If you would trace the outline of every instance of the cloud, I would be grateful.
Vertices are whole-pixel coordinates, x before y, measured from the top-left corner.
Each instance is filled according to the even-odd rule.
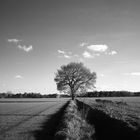
[[[83,57],[88,58],[93,58],[93,57],[89,52],[85,51],[83,54]]]
[[[32,51],[33,50],[33,46],[31,45],[27,46],[20,42],[23,40],[15,39],[8,39],[6,40],[10,43],[13,43],[17,45],[17,49],[18,48],[26,52]]]
[[[82,47],[86,46],[88,43],[82,42],[82,44],[81,42],[79,46]]]
[[[20,49],[25,51],[26,52],[32,51],[33,50],[33,46],[31,45],[29,46],[21,45],[16,46]]]
[[[58,53],[62,54],[66,54],[66,52],[61,50],[58,50]]]
[[[116,55],[117,53],[117,52],[113,50],[114,51],[112,51],[107,54],[112,55]]]
[[[72,57],[66,54],[64,54],[64,57],[70,59]]]
[[[96,52],[105,52],[108,48],[108,46],[106,45],[91,45],[87,46],[88,49]]]
[[[129,73],[124,73],[124,75],[131,76],[140,76],[140,72],[133,72]]]
[[[17,75],[13,78],[18,79],[22,79],[24,78],[20,75]]]
[[[66,52],[61,50],[57,50],[58,53],[62,55],[60,56],[68,59],[69,59],[73,56],[70,55],[73,53],[69,52],[68,53]]]
[[[98,75],[101,77],[105,77],[105,75],[103,74]]]
[[[11,43],[11,42],[16,44],[20,42],[21,41],[23,40],[15,39],[7,39],[7,41]]]
[[[131,75],[134,76],[140,76],[140,72],[132,72]]]
[[[117,51],[113,50],[110,50],[108,46],[104,44],[105,45],[100,44],[92,45],[94,44],[88,45],[86,44],[88,43],[83,43],[85,42],[81,43],[81,46],[86,46],[85,49],[86,47],[86,52],[89,52],[87,53],[83,52],[85,53],[85,56],[89,57],[93,56],[91,57],[96,56],[101,56],[99,55],[104,54],[112,56],[117,54]],[[89,53],[90,51],[90,55],[88,55]]]

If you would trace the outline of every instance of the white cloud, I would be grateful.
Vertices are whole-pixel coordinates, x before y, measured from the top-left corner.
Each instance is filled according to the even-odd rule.
[[[117,53],[117,52],[113,50],[114,51],[112,51],[107,54],[112,55],[116,55]]]
[[[93,58],[93,56],[88,52],[86,50],[83,54],[84,57],[87,58]]]
[[[61,50],[58,50],[58,53],[62,54],[66,54],[66,52]]]
[[[13,78],[18,79],[22,79],[24,78],[20,75],[17,75]]]
[[[131,75],[134,76],[140,76],[140,72],[132,72]]]
[[[81,42],[79,46],[82,47],[86,46],[88,43],[82,42],[82,44]]]
[[[12,42],[17,44],[18,43],[23,40],[15,39],[7,39],[8,42]]]
[[[25,51],[26,52],[32,51],[33,50],[33,46],[31,45],[29,46],[21,45],[16,46],[20,49]]]
[[[70,55],[73,53],[69,52],[68,53],[66,52],[61,50],[57,50],[59,54],[61,54],[60,58],[61,57],[63,57],[69,59],[73,56]]]
[[[70,59],[72,57],[66,54],[64,54],[64,57]]]
[[[82,55],[86,58],[93,58],[97,56],[101,56],[103,54],[112,56],[117,54],[117,51],[113,50],[110,50],[108,46],[104,44],[94,44],[96,45],[86,43],[84,42],[83,42],[79,45],[82,47],[84,47],[85,51]]]
[[[17,49],[18,48],[25,51],[25,52],[29,52],[29,51],[33,50],[33,46],[31,45],[27,46],[22,43],[23,44],[19,43],[23,40],[15,39],[7,39],[8,42],[13,43],[17,45]]]
[[[106,45],[91,45],[87,46],[88,49],[96,52],[105,52],[108,48],[108,46]]]
[[[140,76],[140,72],[133,72],[129,73],[124,73],[124,75],[131,76]]]
[[[105,75],[104,74],[100,74],[100,77],[105,77]]]

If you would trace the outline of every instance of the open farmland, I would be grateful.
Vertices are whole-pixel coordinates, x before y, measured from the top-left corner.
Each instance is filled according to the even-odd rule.
[[[82,100],[91,106],[95,108],[99,108],[98,109],[103,111],[107,113],[108,114],[110,114],[110,116],[115,117],[118,119],[123,119],[125,121],[138,121],[136,122],[140,123],[140,97],[108,97],[104,98],[93,98],[83,99],[85,100]],[[99,100],[104,101],[106,102],[98,102],[98,100],[101,101]],[[118,114],[118,118],[117,116]]]
[[[114,130],[115,134],[117,132],[119,134],[121,133],[117,131],[124,131],[126,127],[129,131],[126,134],[130,131],[131,132],[133,131],[135,136],[138,135],[136,136],[140,137],[140,98],[138,97],[115,97],[111,98],[106,97],[108,98],[90,98],[82,99],[80,100],[87,104],[94,110],[92,114],[94,114],[94,117],[93,115],[92,120],[96,126],[100,130],[99,134],[101,135],[101,130],[102,128],[103,132],[110,131],[113,135],[113,129],[115,130],[116,128],[116,132]],[[108,128],[112,128],[112,130],[110,129]],[[121,126],[122,124],[122,128]],[[132,139],[131,137],[130,139]],[[106,127],[107,126],[109,127]],[[96,128],[95,129],[96,131]]]
[[[72,101],[68,102],[69,99],[61,98],[39,99],[0,99],[0,140],[42,140],[65,139],[69,138],[70,139],[87,139],[87,138],[95,140],[101,140],[105,139],[112,140],[125,140],[123,139],[132,140],[139,140],[140,136],[140,98],[130,98],[132,97],[127,98],[117,97],[118,98],[112,97],[114,98],[79,98],[73,102]]]
[[[27,139],[33,140],[35,139],[33,133],[31,133],[41,129],[42,124],[46,121],[49,116],[49,115],[53,114],[61,108],[68,100],[69,99],[62,99],[0,99],[0,140],[29,140]]]
[[[90,98],[86,97],[88,98],[78,98],[81,100],[85,102],[85,101],[89,103],[89,102],[93,103],[97,102],[94,100],[98,99],[105,100],[120,101],[123,101],[127,103],[128,104],[135,106],[139,106],[140,108],[140,97],[98,97],[100,98],[96,97]]]

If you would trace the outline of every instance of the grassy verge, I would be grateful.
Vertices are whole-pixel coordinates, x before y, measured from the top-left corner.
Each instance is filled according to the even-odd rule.
[[[95,134],[95,130],[93,126],[87,123],[86,118],[86,114],[85,110],[83,110],[79,111],[77,106],[76,101],[73,101],[71,100],[68,106],[65,111],[63,122],[63,124],[60,130],[56,133],[56,137],[62,137],[63,135],[64,139],[69,140],[89,140],[93,139],[93,135]]]

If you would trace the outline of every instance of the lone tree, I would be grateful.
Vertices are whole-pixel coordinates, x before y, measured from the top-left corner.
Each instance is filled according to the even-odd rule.
[[[96,73],[94,72],[92,72],[81,63],[72,62],[66,65],[63,65],[58,69],[54,79],[57,85],[57,89],[60,91],[62,91],[66,92],[70,94],[72,98],[73,101],[78,90],[78,92],[80,92],[84,89],[85,90],[94,88],[94,85],[96,81]]]

